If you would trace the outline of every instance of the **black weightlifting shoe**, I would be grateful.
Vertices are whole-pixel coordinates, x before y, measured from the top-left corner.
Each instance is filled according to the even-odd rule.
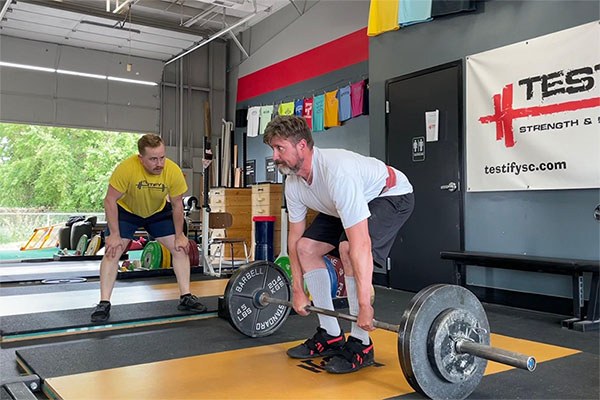
[[[325,361],[324,368],[327,372],[338,374],[349,373],[374,364],[374,350],[372,341],[370,341],[369,345],[363,345],[362,340],[350,336],[339,354],[332,357]]]
[[[200,302],[197,296],[191,294],[188,294],[181,296],[180,301],[177,308],[181,311],[190,311],[199,313],[203,313],[207,311],[207,307]]]
[[[95,323],[99,323],[106,322],[109,318],[111,305],[109,301],[102,301],[98,303],[95,309],[91,315],[91,321]]]
[[[331,336],[322,328],[318,326],[317,332],[314,336],[303,343],[287,350],[287,355],[292,358],[302,359],[306,359],[325,356],[331,356],[339,353],[342,349],[345,342],[345,337],[342,330],[338,336]]]

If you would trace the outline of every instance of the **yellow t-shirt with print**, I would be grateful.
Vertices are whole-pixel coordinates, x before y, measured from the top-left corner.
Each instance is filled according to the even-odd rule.
[[[165,160],[164,168],[160,175],[149,174],[145,169],[137,155],[133,155],[122,162],[115,168],[110,179],[109,184],[124,195],[116,202],[127,211],[144,218],[148,217],[163,209],[166,203],[167,196],[174,197],[184,194],[188,188],[183,174],[178,165],[169,159]]]

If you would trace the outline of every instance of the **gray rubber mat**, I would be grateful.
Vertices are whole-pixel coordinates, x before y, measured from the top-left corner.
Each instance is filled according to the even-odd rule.
[[[2,338],[10,336],[87,327],[91,327],[90,316],[95,306],[91,306],[90,308],[39,313],[4,316],[0,320]],[[131,322],[152,320],[196,314],[177,310],[178,300],[169,300],[167,301],[152,302],[118,305],[112,305],[109,321],[103,324],[121,324]],[[217,312],[218,296],[200,298],[201,302],[208,307],[208,312]]]

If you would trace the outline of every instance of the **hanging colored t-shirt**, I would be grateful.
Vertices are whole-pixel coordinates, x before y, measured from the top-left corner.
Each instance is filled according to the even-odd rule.
[[[302,115],[306,121],[308,126],[312,131],[313,107],[313,98],[305,98],[303,101],[303,110]]]
[[[363,103],[364,85],[364,81],[359,81],[351,85],[351,101],[352,117],[357,117],[363,113]]]
[[[258,136],[259,128],[259,121],[261,110],[261,106],[255,106],[248,109],[247,118],[248,123],[247,126],[247,136],[254,137]]]
[[[431,17],[436,17],[455,13],[471,11],[475,11],[477,5],[475,0],[432,0]]]
[[[303,99],[296,99],[294,103],[294,115],[297,116],[302,116],[303,114]]]
[[[316,95],[313,99],[313,113],[312,124],[313,132],[324,131],[324,113],[325,95]]]
[[[268,123],[271,121],[273,112],[273,105],[269,105],[265,106],[260,107],[260,127],[259,132],[261,135],[264,134],[265,129]]]
[[[340,125],[339,120],[339,102],[337,97],[338,89],[333,91],[325,93],[325,99],[324,122],[324,127],[327,128],[338,126]]]
[[[399,29],[398,17],[399,0],[371,0],[370,4],[368,24],[367,35],[370,36],[376,36],[382,33]]]
[[[339,89],[338,97],[339,101],[339,120],[343,122],[352,118],[351,96],[351,92],[350,85],[348,85]]]
[[[431,14],[432,5],[431,0],[402,0],[399,5],[398,14],[398,22],[402,27],[424,22],[432,21]]]
[[[281,115],[293,115],[294,113],[294,103],[293,101],[291,102],[281,103],[278,108],[278,114]]]

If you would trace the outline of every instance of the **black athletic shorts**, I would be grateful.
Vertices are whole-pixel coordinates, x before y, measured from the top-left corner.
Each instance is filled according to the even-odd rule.
[[[175,231],[172,214],[172,206],[170,202],[167,202],[163,209],[152,215],[146,218],[130,213],[120,206],[118,206],[118,215],[120,235],[122,239],[133,239],[136,231],[140,228],[144,228],[150,236],[156,238],[174,235]],[[111,235],[108,226],[105,232],[106,236]]]
[[[408,219],[414,209],[414,194],[410,193],[405,195],[377,197],[368,204],[371,215],[368,219],[368,224],[372,245],[373,261],[383,267],[400,229]],[[336,253],[340,242],[348,240],[340,219],[323,213],[319,213],[308,228],[304,232],[303,237],[330,244],[336,248]]]

